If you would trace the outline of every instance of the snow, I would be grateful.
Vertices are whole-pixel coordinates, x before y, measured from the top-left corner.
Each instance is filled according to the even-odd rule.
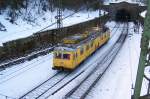
[[[134,25],[133,23],[129,23],[130,25],[129,34],[122,48],[111,65],[102,78],[94,87],[86,98],[89,99],[99,99],[100,96],[101,98],[102,99],[131,99],[131,95],[133,94],[133,89],[131,88],[135,86],[135,82],[138,64],[140,53],[140,43],[142,31],[142,29],[140,26],[140,33],[135,33],[134,30]],[[6,96],[11,99],[12,98],[18,98],[26,93],[43,82],[57,73],[58,72],[51,69],[53,62],[52,63],[53,57],[53,53],[49,54],[44,56],[41,56],[31,61],[28,61],[24,63],[8,68],[5,70],[0,72],[0,99],[6,99]],[[29,24],[21,19],[21,18],[16,21],[17,25],[13,24],[12,24],[7,20],[5,19],[7,15],[0,15],[0,22],[6,26],[7,31],[0,31],[0,46],[2,46],[2,43],[12,40],[16,40],[15,39],[27,37],[33,34],[56,21],[54,18],[56,15],[56,11],[52,12],[47,12],[43,15],[41,16],[37,16],[38,18],[36,22],[36,24]],[[111,21],[106,24],[111,30],[111,38],[108,43],[99,50],[90,58],[83,64],[83,67],[89,66],[88,65],[95,61],[99,57],[105,53],[105,51],[111,47],[119,36],[122,28],[120,28],[117,32],[112,28],[117,24],[113,21]],[[95,11],[91,12],[80,12],[63,21],[65,27],[68,26],[89,20],[91,20],[99,16],[99,15],[98,11]],[[70,91],[70,89],[78,83],[78,79],[71,84],[67,86],[63,89],[56,95],[49,98],[57,99],[59,99],[66,93]],[[148,81],[145,78],[143,81],[141,96],[146,94],[148,85]],[[111,3],[118,3],[123,1],[131,3],[137,3],[136,0],[109,0],[108,4]],[[65,9],[63,16],[64,17],[74,12],[66,10]],[[149,71],[149,67],[145,69],[145,74],[150,75]],[[47,29],[52,29],[56,28],[56,25],[55,25]],[[146,11],[140,15],[145,16],[146,12]],[[81,78],[83,77],[85,76],[81,76]],[[138,3],[141,5],[143,4]],[[43,19],[45,18],[46,20]]]
[[[94,64],[98,64],[96,63],[99,62],[102,58],[103,57],[104,57],[107,51],[109,51],[110,48],[114,46],[113,45],[117,40],[119,37],[120,36],[123,25],[121,23],[119,30],[118,28],[118,32],[114,32],[116,31],[112,28],[114,27],[109,28],[111,29],[111,37],[112,37],[109,41],[104,47],[100,48],[100,50],[99,50],[91,57],[89,58],[91,59],[87,59],[87,62],[83,62],[86,64],[81,65],[82,67],[87,68],[88,68],[87,71],[86,71],[80,75],[77,79],[73,80],[69,85],[65,86],[65,88],[61,90],[57,93],[56,94],[49,97],[49,99],[60,99],[60,97],[65,97],[63,96],[67,94],[65,93],[67,93],[74,87],[78,85],[76,84],[79,84],[82,80],[83,79],[90,73],[88,72],[91,72],[95,66]],[[109,26],[114,26],[119,23],[117,23],[113,22],[109,22],[105,25]],[[91,65],[92,63],[92,67]]]
[[[142,11],[141,16],[145,18],[146,16],[147,10],[143,12]]]
[[[135,24],[131,23],[130,24],[129,34],[122,48],[111,65],[102,78],[95,86],[92,90],[87,97],[87,99],[99,99],[100,96],[101,98],[102,99],[131,99],[131,95],[133,94],[133,90],[131,89],[132,85],[134,86],[136,75],[137,68],[140,54],[140,46],[141,34],[142,30],[140,26],[140,33],[134,33],[134,25]],[[43,56],[37,58],[31,61],[26,62],[12,67],[0,72],[0,99],[5,99],[5,95],[13,98],[17,98],[23,95],[41,83],[45,81],[50,77],[51,77],[58,72],[51,69],[52,65],[53,54],[51,52],[50,54]],[[106,24],[111,30],[111,37],[112,37],[106,45],[101,48],[82,65],[83,67],[84,68],[88,66],[97,60],[97,58],[101,57],[110,47],[112,47],[115,42],[119,36],[121,32],[123,26],[122,24],[111,21]],[[65,95],[65,93],[69,92],[72,87],[76,85],[79,80],[76,80],[71,83],[73,84],[68,85],[63,89],[59,91],[56,95],[55,95],[49,98],[51,99],[59,99]],[[120,24],[120,29],[116,31],[117,30],[113,29],[116,25],[116,24]],[[142,92],[144,94],[145,92],[146,91]],[[81,78],[83,77],[82,75]]]
[[[27,92],[32,89],[36,86],[48,79],[50,77],[54,75],[57,71],[54,71],[51,69],[52,65],[52,54],[51,54],[44,56],[40,57],[28,62],[14,66],[11,68],[9,68],[1,72],[0,79],[0,94],[6,95],[15,98],[17,98],[21,96]],[[109,46],[105,46],[102,52],[104,53],[106,49],[108,49],[113,44],[117,37],[119,37],[119,32],[117,35],[116,32],[114,37],[110,40],[113,42],[109,42],[108,45]],[[0,99],[6,98],[0,95]],[[95,55],[95,60],[97,56],[98,57],[99,54],[97,55]],[[92,59],[90,63],[93,61]]]
[[[99,99],[101,96],[101,99],[131,99],[131,95],[133,94],[133,90],[131,89],[132,85],[134,86],[138,64],[140,53],[140,45],[141,35],[142,29],[140,28],[140,34],[134,33],[134,26],[131,22],[129,28],[130,26],[129,34],[122,48],[117,56],[113,62],[110,67],[106,72],[100,81],[99,81],[88,95],[86,98],[87,99]],[[68,85],[63,89],[58,92],[58,93],[54,95],[49,97],[49,99],[60,99],[60,97],[62,97],[68,92],[69,92],[72,87],[77,85],[80,81],[86,74],[82,74],[80,78],[80,79],[74,80],[72,83],[73,84]],[[115,24],[113,23],[115,22],[110,22],[110,24],[108,23],[107,26],[112,26],[111,24],[114,24],[113,26],[115,26]],[[109,41],[108,43],[110,43]],[[99,53],[101,53],[100,51]],[[118,32],[119,34],[119,31]]]
[[[2,71],[0,77],[0,94],[6,95],[15,98],[17,98],[24,94],[46,80],[47,79],[56,73],[56,71],[51,71],[53,70],[49,67],[52,66],[52,59],[53,55],[51,54],[48,55],[40,57],[28,62],[18,65],[14,68],[10,70],[9,69],[5,71]],[[0,99],[4,99],[6,98],[0,95]],[[23,66],[20,66],[21,65]],[[23,67],[25,68],[22,68]]]
[[[29,36],[50,25],[51,24],[52,24],[56,22],[55,16],[57,15],[57,11],[51,12],[48,11],[46,12],[42,15],[37,16],[36,23],[32,24],[29,24],[29,23],[25,21],[20,18],[15,22],[18,24],[12,24],[7,20],[6,19],[6,15],[4,14],[5,15],[0,15],[0,22],[6,27],[7,31],[0,31],[0,46],[2,46],[2,43],[6,42],[20,38],[28,37]],[[93,11],[89,12],[84,11],[77,13],[68,18],[63,20],[63,25],[64,27],[76,24],[81,22],[85,22],[86,21],[91,20],[99,16],[99,15],[98,11]],[[75,12],[72,11],[66,10],[65,10],[63,13],[63,18]],[[56,28],[56,24],[46,29],[47,30]]]
[[[147,95],[147,91],[149,83],[149,81],[145,78],[143,78],[142,88],[141,92],[141,96]],[[148,77],[149,80],[150,78],[150,66],[146,66],[148,67],[145,67],[145,69],[144,73],[146,77]]]
[[[136,0],[105,0],[104,4],[107,5],[109,5],[111,3],[116,3],[125,2],[134,4],[138,4],[142,6],[144,6],[144,4]]]
[[[3,46],[2,42],[3,43],[13,40],[30,36],[35,33],[44,28],[56,22],[55,16],[57,15],[57,11],[52,12],[48,11],[38,16],[34,14],[37,12],[33,10],[32,12],[27,12],[33,14],[31,15],[37,17],[35,18],[36,22],[34,23],[28,23],[21,18],[25,16],[20,17],[16,22],[16,24],[12,24],[9,22],[10,21],[5,19],[9,17],[6,14],[0,15],[0,23],[2,23],[5,27],[8,30],[6,31],[0,31],[0,46]],[[99,16],[99,12],[97,11],[84,11],[77,13],[68,18],[63,20],[63,25],[64,27],[76,24],[81,22],[85,22],[86,21],[91,20]],[[105,4],[106,3],[118,3],[124,1],[131,3],[136,3],[136,0],[106,0]],[[66,10],[63,13],[63,18],[64,18],[69,15],[75,12],[67,10]],[[54,25],[46,29],[45,30],[53,29],[56,28],[56,25]],[[103,15],[104,11],[102,11],[102,15]],[[35,10],[37,9],[33,8],[31,9],[35,9]]]
[[[133,31],[133,29],[130,29],[130,34],[131,32],[132,36],[128,36],[122,48],[118,54],[108,70],[106,72],[101,81],[100,80],[92,90],[88,96],[87,99],[99,99],[100,96],[101,98],[102,99],[131,99],[131,95],[133,94],[133,90],[130,88],[132,87],[131,85],[135,83],[137,67],[138,67],[138,62],[140,54],[140,45],[141,33],[139,34],[135,34]],[[133,26],[132,22],[131,24],[130,22],[130,28],[134,27]]]

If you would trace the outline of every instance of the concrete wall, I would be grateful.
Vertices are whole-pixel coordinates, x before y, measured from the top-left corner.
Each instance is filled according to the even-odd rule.
[[[137,20],[139,16],[140,13],[146,9],[146,6],[141,6],[137,4],[131,4],[126,2],[122,2],[120,3],[112,3],[108,6],[107,4],[106,8],[104,5],[103,9],[104,7],[104,11],[106,9],[106,11],[108,11],[110,16],[112,20],[115,20],[116,15],[117,11],[122,10],[120,9],[125,9],[126,11],[130,13],[131,17],[131,20]]]

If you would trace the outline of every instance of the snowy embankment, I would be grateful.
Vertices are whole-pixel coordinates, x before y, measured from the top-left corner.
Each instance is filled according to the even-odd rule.
[[[8,31],[0,31],[0,46],[2,46],[2,43],[13,40],[26,37],[30,36],[34,33],[35,33],[44,28],[56,22],[55,16],[57,15],[57,11],[52,12],[48,11],[50,12],[45,12],[44,14],[37,16],[36,21],[35,23],[30,23],[22,20],[24,19],[20,18],[15,22],[17,24],[13,24],[8,21],[10,20],[6,20],[7,16],[4,14],[5,15],[0,15],[0,22],[4,25],[7,30]],[[84,12],[80,12],[75,14],[68,18],[63,20],[63,25],[64,27],[79,23],[94,19],[95,18],[99,16],[99,15],[98,11],[93,11],[89,12],[83,11]],[[75,12],[67,10],[66,10],[63,13],[63,17],[65,17]],[[46,28],[48,29],[52,29],[56,28],[57,25],[53,25],[52,27]]]

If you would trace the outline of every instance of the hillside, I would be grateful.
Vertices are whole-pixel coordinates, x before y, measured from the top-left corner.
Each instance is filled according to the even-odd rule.
[[[14,2],[11,2],[7,3],[7,0],[1,0],[0,3],[0,46],[2,46],[2,43],[20,38],[22,38],[27,37],[49,25],[56,22],[55,16],[57,15],[57,3],[52,0],[46,1],[48,0],[11,0]],[[81,12],[78,13],[63,21],[65,27],[66,26],[67,26],[75,24],[89,20],[93,19],[99,15],[98,12],[99,11],[94,10],[94,8],[95,6],[90,9],[87,9],[86,6],[83,6],[84,2],[81,0],[80,3],[79,2],[79,0],[76,1],[78,1],[79,5],[77,6],[69,6],[71,2],[67,2],[64,0],[63,3],[63,17],[65,17],[73,13],[77,10],[82,6],[86,8]],[[56,25],[55,25],[47,29],[51,29],[56,28]],[[87,3],[92,1],[89,0],[85,1],[87,2]],[[15,5],[12,3],[15,2]]]

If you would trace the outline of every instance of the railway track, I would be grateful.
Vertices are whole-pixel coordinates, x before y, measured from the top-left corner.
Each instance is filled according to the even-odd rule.
[[[44,49],[46,50],[42,50],[40,51],[34,52],[24,57],[23,57],[16,59],[13,60],[5,63],[0,64],[0,71],[4,70],[4,69],[13,65],[15,65],[23,63],[26,61],[29,61],[35,58],[40,56],[45,55],[54,49],[56,47],[51,47],[49,48]],[[111,31],[114,31],[116,29],[116,31],[118,30],[116,28],[119,28],[120,24],[116,24]],[[113,36],[113,35],[112,34],[112,36]]]
[[[97,65],[93,70],[93,71],[89,73],[89,76],[88,74],[86,78],[85,76],[85,80],[84,78],[82,82],[81,82],[68,93],[65,95],[64,99],[84,99],[89,92],[90,90],[97,82],[103,75],[109,67],[111,63],[121,48],[124,42],[128,32],[128,29],[124,29],[122,32],[122,34],[117,42],[114,46],[110,53],[105,57],[103,61],[100,61]]]
[[[50,90],[52,90],[52,94],[54,92],[56,92],[62,88],[64,88],[62,87],[69,83],[74,79],[84,72],[85,69],[83,69],[78,72],[79,69],[74,70],[76,71],[70,72],[69,71],[67,72],[60,71],[46,81],[41,84],[32,90],[27,93],[21,97],[19,98],[22,99],[35,99],[39,98],[43,95]],[[58,87],[56,91],[55,87]],[[63,80],[63,84],[61,83]]]
[[[49,47],[51,48],[47,48],[47,49],[35,52],[32,53],[24,57],[23,57],[16,59],[13,60],[5,63],[0,64],[0,71],[4,70],[4,69],[13,65],[24,63],[25,61],[29,61],[35,58],[40,56],[45,55],[54,49],[54,47]]]
[[[87,71],[91,71],[93,68],[93,66],[91,65],[96,64],[96,62],[95,62],[91,64],[86,67],[82,68],[80,66],[72,72],[63,72],[61,71],[57,73],[46,81],[41,84],[35,88],[19,98],[22,99],[44,99],[50,96],[51,95],[53,95],[63,88],[70,83],[70,82],[79,77],[79,76]],[[105,55],[102,55],[102,57],[98,57],[96,61],[99,61],[99,58],[103,59]]]
[[[49,47],[51,48],[46,48],[45,50],[41,50],[41,51],[34,52],[24,57],[23,57],[16,59],[13,60],[5,63],[1,63],[0,66],[0,71],[4,70],[4,69],[13,65],[24,63],[25,61],[29,61],[35,58],[40,56],[45,55],[54,49],[54,47]],[[120,25],[121,24],[117,25],[117,24],[113,27],[112,31],[116,28],[118,28]],[[116,30],[117,30],[118,29],[116,29]]]

